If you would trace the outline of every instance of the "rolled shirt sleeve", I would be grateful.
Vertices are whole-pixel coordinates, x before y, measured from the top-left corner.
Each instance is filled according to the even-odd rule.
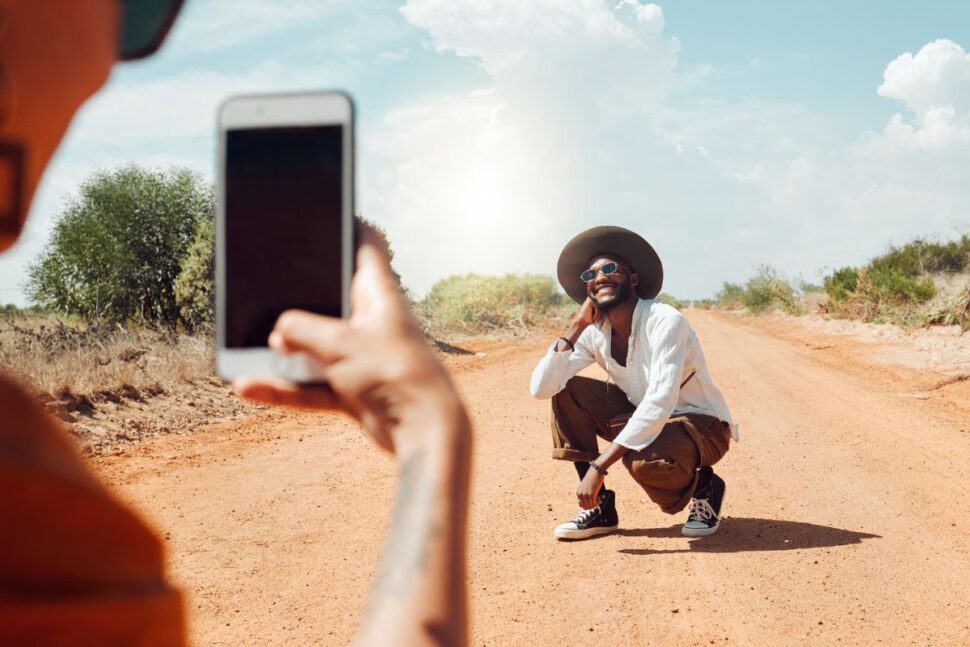
[[[647,447],[659,435],[674,409],[678,401],[690,330],[686,320],[680,313],[676,316],[663,319],[645,335],[651,349],[649,366],[639,367],[648,372],[646,376],[648,387],[644,398],[636,408],[624,429],[619,433],[614,442],[634,451],[639,451]]]
[[[581,335],[574,345],[574,349],[570,352],[562,351],[558,353],[555,349],[558,342],[554,342],[534,370],[530,385],[530,392],[533,397],[539,399],[548,399],[560,392],[571,378],[594,361],[594,356],[591,349],[590,326]]]

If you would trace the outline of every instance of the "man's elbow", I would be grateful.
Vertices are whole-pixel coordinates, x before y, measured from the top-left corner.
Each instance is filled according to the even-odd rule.
[[[529,391],[531,396],[536,399],[549,399],[558,391],[551,391],[548,387],[544,388],[542,384],[534,381],[530,385]]]

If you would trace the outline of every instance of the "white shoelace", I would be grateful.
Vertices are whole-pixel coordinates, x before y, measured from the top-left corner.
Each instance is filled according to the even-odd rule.
[[[578,526],[583,524],[589,520],[593,515],[599,511],[599,507],[586,510],[581,509],[577,515],[572,521]]]
[[[712,519],[717,519],[717,515],[710,504],[708,499],[696,499],[692,498],[690,504],[688,521],[708,521]]]

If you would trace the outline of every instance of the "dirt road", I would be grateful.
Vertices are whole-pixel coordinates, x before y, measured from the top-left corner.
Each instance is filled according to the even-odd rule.
[[[970,396],[969,383],[899,367],[873,366],[850,340],[807,336],[780,325],[703,312],[690,312],[715,376],[741,426],[741,437],[719,466],[728,485],[722,530],[713,537],[689,541],[678,533],[684,516],[670,517],[653,508],[621,468],[607,480],[617,492],[621,533],[585,542],[556,543],[551,529],[574,514],[574,470],[549,458],[548,402],[529,399],[528,376],[548,340],[511,346],[481,345],[488,357],[457,356],[452,363],[476,424],[476,454],[470,542],[473,645],[611,644],[616,645],[970,645]],[[346,644],[353,636],[378,556],[393,497],[394,465],[341,418],[266,410],[253,418],[143,445],[126,456],[97,459],[97,469],[166,533],[172,575],[186,590],[193,636],[198,645]]]

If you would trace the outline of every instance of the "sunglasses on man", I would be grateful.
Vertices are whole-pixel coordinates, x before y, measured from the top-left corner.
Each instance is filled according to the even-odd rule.
[[[598,270],[590,268],[581,273],[580,277],[583,282],[588,283],[596,279],[596,278],[600,272],[605,276],[607,276],[618,273],[623,269],[615,262],[609,262],[600,267]]]
[[[182,7],[184,0],[121,0],[123,14],[118,55],[121,60],[135,60],[147,57],[157,51],[163,42]]]

